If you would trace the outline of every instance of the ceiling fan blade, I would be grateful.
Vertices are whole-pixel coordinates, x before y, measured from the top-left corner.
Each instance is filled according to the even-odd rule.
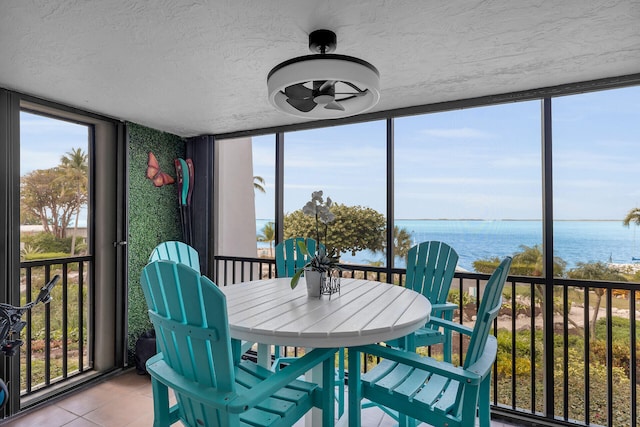
[[[334,86],[336,82],[335,80],[326,80],[321,84],[319,88],[318,87],[319,92],[323,92],[327,91],[330,87]]]
[[[303,100],[311,98],[313,91],[305,86],[302,82],[298,84],[292,85],[285,88],[284,92],[287,97],[291,99]]]
[[[343,106],[334,100],[335,101],[330,102],[325,105],[325,109],[339,110],[344,111],[345,109]]]
[[[311,99],[301,99],[289,98],[285,101],[296,109],[302,112],[308,112],[314,109],[317,104]]]

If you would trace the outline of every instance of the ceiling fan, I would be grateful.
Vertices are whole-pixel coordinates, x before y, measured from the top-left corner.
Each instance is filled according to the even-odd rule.
[[[358,114],[373,107],[379,101],[379,74],[376,68],[368,62],[350,56],[331,54],[336,48],[336,34],[328,30],[316,30],[309,35],[309,49],[318,54],[299,57],[284,62],[271,69],[267,79],[270,102],[277,108],[286,113],[307,118],[336,118]]]

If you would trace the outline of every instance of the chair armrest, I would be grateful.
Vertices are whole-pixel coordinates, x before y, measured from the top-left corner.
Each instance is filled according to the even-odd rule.
[[[333,358],[338,349],[336,348],[316,348],[293,362],[285,369],[279,371],[270,376],[263,381],[247,390],[249,395],[241,395],[228,404],[228,408],[231,413],[241,413],[254,406],[293,381],[298,377],[329,358]]]
[[[445,311],[452,311],[458,308],[458,305],[453,303],[447,302],[440,304],[432,304],[432,312]]]
[[[441,326],[447,329],[466,335],[471,336],[473,332],[473,329],[458,323],[444,319],[436,317],[431,317],[429,322],[437,326]]]
[[[365,353],[382,357],[409,366],[420,369],[462,382],[469,384],[480,384],[482,377],[475,372],[466,370],[461,367],[456,367],[449,363],[445,362],[441,362],[429,357],[419,355],[413,352],[408,352],[390,347],[386,347],[375,345],[369,345],[350,348],[349,351],[359,351]]]
[[[203,404],[234,413],[241,413],[261,402],[296,379],[302,374],[308,371],[326,359],[333,358],[338,349],[315,349],[305,355],[294,362],[286,369],[269,376],[263,381],[247,390],[250,395],[241,395],[231,392],[223,393],[214,388],[203,386],[180,375],[165,362],[162,353],[157,354],[148,360],[147,369],[151,376],[167,386]]]
[[[158,353],[150,358],[147,362],[147,370],[152,377],[169,387],[189,397],[206,405],[222,409],[226,408],[229,402],[235,395],[235,393],[222,393],[211,387],[205,387],[180,375],[165,362],[162,353]]]
[[[496,359],[497,353],[497,339],[493,335],[489,335],[482,354],[476,362],[467,368],[467,371],[473,372],[479,375],[484,378],[490,371]]]

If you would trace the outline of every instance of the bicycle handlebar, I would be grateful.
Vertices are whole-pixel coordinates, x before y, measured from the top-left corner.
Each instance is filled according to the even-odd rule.
[[[0,303],[0,351],[9,356],[15,355],[16,351],[23,343],[19,338],[19,334],[26,324],[22,319],[23,314],[39,303],[48,304],[51,300],[51,291],[60,278],[60,275],[56,275],[42,287],[36,299],[23,306],[15,306],[8,304]],[[18,338],[13,338],[15,334]]]

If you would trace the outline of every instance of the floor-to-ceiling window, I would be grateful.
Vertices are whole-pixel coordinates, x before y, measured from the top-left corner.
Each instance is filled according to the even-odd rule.
[[[52,393],[61,394],[67,390],[126,363],[124,312],[124,262],[125,246],[116,244],[125,239],[126,214],[123,205],[126,176],[123,169],[125,150],[123,125],[111,119],[0,89],[0,120],[3,169],[2,192],[5,196],[2,212],[4,249],[2,255],[3,273],[8,280],[1,282],[2,303],[17,305],[34,300],[45,283],[58,274],[60,278],[53,290],[53,299],[46,305],[39,304],[21,317],[25,324],[19,336],[22,341],[19,356],[3,358],[0,376],[9,388],[9,400],[3,411],[4,416],[11,415],[46,400]]]
[[[26,267],[21,269],[21,303],[24,304],[35,299],[43,285],[55,275],[65,276],[54,289],[52,302],[46,306],[38,305],[32,309],[25,333],[27,338],[21,357],[21,392],[27,393],[90,368],[89,345],[89,285],[91,281],[87,259],[76,261],[69,257],[90,255],[90,238],[88,217],[90,180],[90,154],[93,142],[92,128],[87,125],[22,110],[20,118],[20,260]],[[39,266],[36,261],[56,259],[70,259],[68,264],[53,264],[43,261]]]
[[[453,300],[461,306],[454,318],[464,324],[473,324],[478,298],[482,296],[482,276],[464,273],[490,273],[505,255],[514,258],[496,331],[499,345],[492,395],[501,409],[586,424],[627,425],[637,415],[640,393],[636,379],[640,358],[637,283],[640,279],[640,202],[635,182],[640,159],[637,155],[640,87],[625,88],[401,117],[391,119],[393,133],[387,142],[387,123],[374,122],[281,133],[284,156],[281,171],[275,159],[276,135],[265,136],[263,155],[260,140],[254,146],[254,176],[273,176],[274,195],[269,195],[269,179],[265,198],[256,192],[256,212],[277,210],[277,175],[283,173],[284,225],[285,237],[301,233],[286,234],[313,191],[321,191],[336,203],[369,208],[382,215],[393,213],[395,259],[391,265],[385,264],[386,241],[375,250],[342,251],[341,261],[379,267],[383,275],[393,267],[403,268],[406,248],[424,240],[443,240],[460,253],[459,272],[452,289],[462,291]],[[393,192],[387,193],[387,176],[393,180]],[[392,198],[392,210],[386,211],[387,198]],[[551,122],[542,119],[549,112]],[[388,141],[393,152],[386,152]]]
[[[637,230],[640,211],[631,217],[631,222],[625,227],[624,218],[633,210],[640,207],[640,190],[637,185],[640,171],[640,157],[638,151],[640,140],[640,87],[635,87],[554,98],[552,104],[553,130],[553,147],[554,237],[554,256],[565,260],[567,271],[590,263],[633,264],[640,259],[640,235]]]
[[[497,265],[496,259],[530,248],[539,247],[542,241],[541,149],[540,144],[540,101],[532,101],[413,116],[395,119],[395,225],[403,235],[408,236],[411,244],[429,240],[443,241],[453,247],[459,254],[459,270],[486,272]],[[405,266],[403,257],[397,257],[396,264],[401,267]]]
[[[276,242],[275,213],[276,171],[275,148],[276,138],[274,134],[261,136],[252,137],[253,180],[254,184],[256,222],[256,229],[258,244],[258,257],[274,258],[274,247]]]
[[[321,226],[318,234],[312,228],[311,234],[303,237],[320,238],[330,252],[334,248],[342,263],[384,265],[386,219],[386,124],[383,120],[366,123],[331,127],[306,131],[288,132],[284,134],[284,238],[309,233],[308,227],[303,227],[299,224],[305,217],[301,210],[311,198],[313,192],[322,191],[324,200],[331,199],[336,220],[325,229]]]
[[[638,400],[637,372],[640,348],[635,339],[635,349],[631,343],[640,331],[640,325],[635,298],[640,298],[640,292],[633,292],[628,282],[640,282],[640,235],[636,232],[640,221],[640,192],[637,185],[640,174],[640,157],[638,151],[640,140],[640,86],[556,98],[552,99],[553,187],[553,251],[556,267],[555,276],[581,280],[580,286],[554,287],[554,311],[561,315],[568,332],[555,335],[555,359],[564,363],[556,363],[555,401],[569,401],[556,414],[590,423],[623,426],[631,425],[632,412],[629,403],[634,388]],[[635,367],[629,362],[632,351],[636,353]]]

